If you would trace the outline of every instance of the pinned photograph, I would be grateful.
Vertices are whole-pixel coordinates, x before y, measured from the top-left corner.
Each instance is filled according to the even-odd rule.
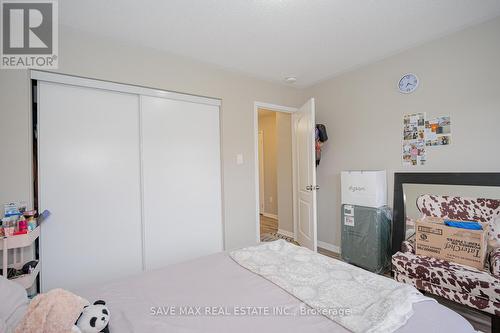
[[[426,146],[436,146],[447,145],[451,144],[451,123],[450,116],[444,116],[432,119],[425,122],[425,136]]]
[[[411,166],[424,165],[426,161],[426,157],[425,144],[423,140],[413,140],[403,143],[403,165],[407,166]]]

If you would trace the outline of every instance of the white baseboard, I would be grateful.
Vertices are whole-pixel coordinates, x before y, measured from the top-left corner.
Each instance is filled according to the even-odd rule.
[[[280,234],[291,238],[294,239],[294,233],[292,232],[281,229],[278,229],[278,234]]]
[[[278,220],[278,215],[274,214],[268,213],[263,212],[262,215],[269,218],[273,219]]]
[[[340,247],[326,242],[318,241],[318,247],[328,250],[332,252],[340,254],[341,252]]]

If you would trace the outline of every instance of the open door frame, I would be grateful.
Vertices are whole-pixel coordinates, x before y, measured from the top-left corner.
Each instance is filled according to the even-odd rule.
[[[268,103],[260,102],[254,102],[254,129],[253,133],[254,137],[254,145],[255,175],[256,211],[256,242],[259,243],[260,241],[260,212],[259,169],[259,141],[258,143],[259,137],[258,132],[259,128],[258,121],[258,110],[261,109],[292,114],[298,110],[298,108],[292,107],[282,106]],[[296,231],[296,219],[295,212],[296,208],[295,197],[295,193],[293,197],[294,225],[294,240],[297,236]],[[292,123],[292,142],[294,142],[293,121]],[[292,168],[295,168],[294,162]],[[294,181],[295,184],[295,178]]]
[[[258,109],[265,109],[273,111],[293,114],[299,110],[300,108],[284,106],[261,102],[254,102],[254,129],[253,133],[254,137],[254,150],[255,172],[255,183],[256,205],[255,209],[256,213],[256,242],[260,243],[260,217],[259,212],[260,212],[259,169],[259,156],[258,113]],[[293,209],[294,239],[298,238],[297,228],[298,230],[297,209],[298,211],[297,204],[296,192],[297,187],[296,172],[297,167],[295,158],[296,154],[294,149],[295,137],[294,123],[293,120],[291,124],[292,128],[292,152],[293,186]]]

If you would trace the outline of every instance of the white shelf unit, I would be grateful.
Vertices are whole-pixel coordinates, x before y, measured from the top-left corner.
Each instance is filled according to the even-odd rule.
[[[16,260],[16,256],[15,255],[13,264],[9,265],[8,262],[8,254],[9,250],[23,248],[31,246],[40,235],[40,225],[32,231],[26,234],[0,238],[0,249],[2,250],[3,260],[2,271],[5,276],[7,275],[8,268],[19,265],[24,264],[23,256],[21,250],[21,256],[20,260]],[[33,284],[40,271],[40,263],[39,261],[34,270],[30,274],[26,274],[12,278],[11,280],[18,283],[24,287],[25,289],[29,289]]]

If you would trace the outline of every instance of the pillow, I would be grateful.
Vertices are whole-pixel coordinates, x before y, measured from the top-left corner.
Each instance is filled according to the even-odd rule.
[[[8,280],[4,277],[0,275],[0,294],[1,298],[0,307],[0,332],[5,332],[9,333],[14,331],[17,326],[26,313],[29,302],[26,291],[22,286],[17,283]]]
[[[489,224],[488,247],[492,250],[496,248],[500,247],[500,215],[499,215],[495,217],[489,222]]]

